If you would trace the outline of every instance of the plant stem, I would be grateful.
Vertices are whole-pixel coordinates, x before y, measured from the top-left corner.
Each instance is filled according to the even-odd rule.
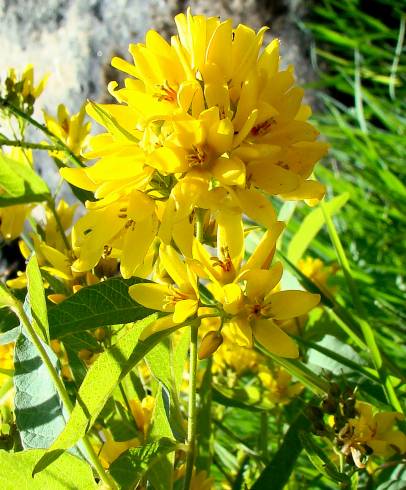
[[[350,265],[338,234],[331,217],[323,201],[320,204],[324,216],[328,231],[342,269],[357,312],[358,312],[357,319],[362,333],[371,355],[373,362],[381,380],[385,394],[389,403],[398,411],[403,413],[402,407],[398,399],[391,380],[383,365],[382,357],[380,352],[372,329],[370,325],[365,319],[367,315],[361,300],[359,292],[356,284],[352,277]]]
[[[268,412],[264,411],[263,410],[260,414],[260,428],[259,441],[259,445],[258,449],[264,460],[265,461],[267,461],[268,457]]]
[[[31,341],[36,348],[52,380],[64,406],[70,416],[73,410],[73,406],[65,387],[62,381],[54,367],[41,341],[38,337],[27,316],[21,303],[12,296],[12,308],[20,319],[29,336]],[[117,486],[111,476],[107,473],[105,471],[90,442],[86,436],[85,436],[82,441],[90,460],[97,472],[100,478],[107,487],[116,490]]]
[[[197,417],[196,391],[197,371],[197,356],[198,328],[200,322],[196,323],[192,322],[191,329],[191,336],[189,354],[190,358],[189,375],[189,388],[188,411],[188,421],[187,442],[188,448],[184,483],[183,490],[189,490],[190,488],[192,478],[196,453],[196,439]],[[203,241],[204,225],[203,227],[204,210],[200,209],[196,209],[196,226],[195,230],[196,238],[201,242]]]
[[[198,330],[198,325],[191,325],[190,357],[189,376],[189,393],[188,416],[188,422],[187,443],[188,447],[184,485],[184,490],[189,490],[193,472],[196,448],[196,427],[197,417],[196,396],[197,352]]]
[[[19,140],[11,140],[3,138],[0,138],[0,146],[8,146],[25,148],[30,149],[47,150],[54,151],[58,149],[55,145],[44,144],[42,143],[27,142]]]
[[[72,250],[69,242],[65,234],[64,228],[63,227],[56,209],[55,206],[54,200],[52,198],[47,201],[48,206],[50,209],[55,219],[56,225],[64,243],[66,250],[68,251]]]
[[[54,142],[58,149],[67,153],[73,162],[77,167],[84,167],[84,164],[80,160],[70,149],[64,142],[50,131],[45,125],[40,123],[20,109],[12,104],[7,99],[0,98],[0,107],[2,106],[9,109],[14,115],[23,119],[28,122],[35,127],[45,134]]]

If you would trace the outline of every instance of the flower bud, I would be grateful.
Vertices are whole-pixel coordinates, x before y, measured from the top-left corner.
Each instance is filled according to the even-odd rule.
[[[97,340],[100,341],[104,340],[105,336],[106,336],[106,332],[104,328],[100,327],[94,331],[94,335]]]
[[[205,359],[209,357],[219,348],[223,341],[223,338],[220,332],[216,331],[209,331],[204,337],[201,342],[198,354],[199,360]]]

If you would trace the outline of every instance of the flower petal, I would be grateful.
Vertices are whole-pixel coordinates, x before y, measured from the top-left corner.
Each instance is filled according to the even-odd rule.
[[[283,270],[282,264],[278,262],[269,270],[260,269],[252,270],[248,270],[244,273],[243,278],[246,282],[246,295],[251,302],[261,302],[262,299],[273,290],[280,281],[282,276]]]
[[[223,307],[226,312],[230,314],[235,315],[239,312],[242,306],[243,299],[243,295],[241,290],[239,286],[234,283],[224,285],[223,289],[224,297],[224,302]]]
[[[284,332],[271,321],[269,320],[257,320],[253,327],[253,333],[256,340],[261,344],[270,352],[279,356],[289,358],[297,358],[299,354],[298,348],[295,342]]]
[[[143,262],[156,235],[158,227],[157,219],[150,218],[152,219],[139,222],[133,222],[127,229],[124,237],[120,268],[123,278],[127,279],[133,276],[135,271]]]
[[[193,299],[187,299],[185,300],[177,301],[175,306],[175,310],[173,316],[173,321],[176,323],[183,323],[186,319],[195,314],[198,306],[198,301]]]
[[[272,317],[278,320],[284,320],[293,318],[305,314],[320,303],[320,295],[298,290],[289,290],[274,293],[269,296],[268,303],[271,309],[271,313]]]
[[[149,284],[141,283],[130,286],[129,291],[130,296],[137,302],[142,305],[153,310],[166,311],[174,311],[174,305],[166,305],[169,297],[172,293],[168,285],[164,284]]]
[[[156,333],[173,328],[177,325],[173,320],[173,315],[168,315],[158,319],[152,323],[147,326],[142,332],[139,338],[140,341],[145,341],[147,338]]]

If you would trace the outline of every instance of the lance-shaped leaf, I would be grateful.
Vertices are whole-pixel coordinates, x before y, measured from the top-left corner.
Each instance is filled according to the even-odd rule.
[[[53,444],[49,450],[35,467],[34,473],[41,471],[59,457],[64,451],[77,443],[91,428],[100,412],[118,384],[145,355],[162,339],[177,328],[155,333],[143,341],[138,341],[141,331],[157,317],[152,315],[139,322],[126,331],[111,348],[101,354],[89,370],[80,388],[72,414],[64,430]]]
[[[44,342],[49,343],[49,329],[45,295],[42,278],[36,255],[33,254],[28,263],[26,270],[28,281],[28,293],[30,309],[31,311],[32,325],[37,334]]]
[[[141,281],[135,278],[125,280],[118,277],[114,277],[100,283],[83,288],[59,304],[49,309],[50,338],[60,338],[70,334],[99,327],[133,322],[144,318],[153,312],[135,302],[128,293],[128,287]]]
[[[48,448],[63,429],[66,422],[62,410],[62,405],[58,394],[46,368],[41,359],[36,348],[28,338],[22,333],[17,340],[14,351],[14,364],[15,368],[14,379],[14,385],[16,390],[15,401],[15,407],[16,421],[23,447],[28,449],[37,448]],[[43,344],[49,359],[57,370],[57,357],[47,345]]]
[[[44,201],[50,199],[50,193],[46,184],[35,172],[30,166],[16,160],[12,159],[0,152],[0,207]]]
[[[269,487],[269,482],[272,481],[272,490],[281,490],[285,487],[294,468],[296,461],[302,450],[302,444],[298,435],[299,430],[304,430],[309,426],[309,421],[303,414],[299,413],[290,426],[285,435],[282,443],[270,462],[263,470],[258,479],[252,487],[252,490],[267,490]]]
[[[0,489],[7,490],[23,489],[38,490],[50,489],[55,490],[79,489],[86,490],[92,490],[97,488],[93,475],[91,467],[84,461],[68,453],[64,454],[58,462],[58,464],[47,469],[39,475],[32,477],[32,470],[36,462],[45,452],[45,450],[38,449],[12,453],[0,450]]]
[[[318,207],[307,215],[303,220],[298,230],[290,242],[287,255],[288,259],[295,264],[296,264],[303,255],[313,239],[321,229],[325,222],[321,208]],[[337,196],[327,203],[326,204],[331,215],[337,213],[346,203],[350,197],[349,193],[344,193],[338,196]]]

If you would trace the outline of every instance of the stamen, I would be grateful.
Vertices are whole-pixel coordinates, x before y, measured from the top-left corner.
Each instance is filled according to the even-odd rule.
[[[194,146],[193,144],[192,149],[192,150],[186,158],[188,163],[190,167],[203,166],[207,157],[207,154],[202,147]]]
[[[251,134],[254,136],[262,136],[269,132],[272,126],[276,125],[276,118],[272,117],[255,126],[251,129]]]
[[[169,85],[167,81],[165,81],[163,85],[159,86],[159,92],[154,95],[158,98],[159,102],[160,101],[164,100],[170,102],[175,102],[177,99],[177,92]]]

